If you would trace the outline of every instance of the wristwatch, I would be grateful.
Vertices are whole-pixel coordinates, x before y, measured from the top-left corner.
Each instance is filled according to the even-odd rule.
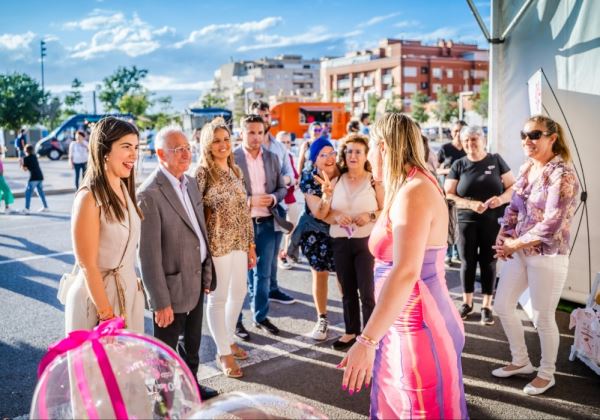
[[[369,216],[371,222],[375,222],[377,218],[377,216],[375,212],[371,212],[370,211]]]

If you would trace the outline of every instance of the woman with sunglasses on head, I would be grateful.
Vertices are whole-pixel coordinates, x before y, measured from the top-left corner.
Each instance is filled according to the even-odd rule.
[[[516,308],[519,297],[528,287],[541,346],[541,361],[536,378],[524,387],[524,392],[529,395],[539,395],[555,385],[554,373],[559,344],[559,333],[555,317],[555,313],[568,272],[570,227],[576,208],[579,185],[575,171],[571,163],[571,155],[561,126],[549,117],[538,115],[528,119],[521,134],[523,150],[528,160],[521,168],[510,203],[505,212],[495,246],[496,256],[505,261],[501,269],[494,307],[501,321],[510,346],[512,360],[510,365],[493,370],[492,375],[499,377],[507,377],[519,374],[532,374],[535,370],[529,358],[524,336],[524,330]]]
[[[248,353],[235,343],[234,334],[237,320],[247,292],[247,271],[256,265],[257,258],[255,250],[253,227],[241,170],[235,163],[232,152],[231,133],[224,119],[217,118],[202,127],[199,137],[200,163],[196,170],[196,177],[203,199],[210,250],[218,280],[216,289],[208,295],[206,312],[208,325],[217,347],[217,362],[226,376],[233,378],[242,378],[243,373],[236,360],[248,359]]]
[[[352,346],[369,319],[375,305],[373,282],[374,259],[367,244],[375,221],[383,205],[384,193],[380,182],[375,182],[371,173],[371,166],[367,159],[369,140],[367,136],[360,134],[348,134],[342,141],[338,156],[338,164],[341,174],[333,192],[329,213],[325,219],[330,225],[329,233],[332,238],[335,268],[342,291],[343,313],[346,333],[333,343],[332,347],[337,350],[344,350]]]
[[[494,321],[491,308],[494,285],[496,278],[496,260],[493,247],[499,230],[498,218],[502,216],[504,207],[510,200],[515,179],[507,164],[500,155],[486,152],[483,130],[477,126],[464,126],[460,133],[460,140],[466,156],[457,160],[453,163],[444,183],[444,188],[448,197],[456,202],[458,223],[458,246],[461,263],[460,277],[463,289],[463,303],[459,311],[463,320],[473,311],[473,296],[477,265],[480,269],[480,280],[483,297],[481,308],[481,325],[492,325]]]
[[[401,113],[387,113],[371,127],[371,138],[374,143],[370,148],[369,157],[375,180],[383,180],[385,196],[383,211],[370,234],[369,247],[376,260],[374,277],[376,304],[368,322],[339,367],[345,367],[342,388],[352,394],[361,390],[363,384],[368,387],[372,378],[370,418],[384,419],[401,418],[464,418],[468,416],[462,380],[461,354],[464,344],[464,329],[446,286],[444,263],[448,232],[448,212],[443,193],[435,178],[427,169],[420,130],[411,118]]]
[[[327,307],[328,281],[329,273],[335,271],[331,237],[329,233],[329,224],[323,221],[329,212],[333,191],[339,172],[336,162],[336,153],[331,143],[322,137],[312,142],[309,151],[309,168],[301,173],[300,188],[305,198],[305,211],[292,235],[292,247],[298,242],[311,267],[312,279],[312,290],[318,319],[311,335],[313,339],[320,341],[326,340],[328,330]]]
[[[318,122],[314,122],[310,124],[308,129],[309,139],[305,141],[301,145],[298,157],[299,157],[298,164],[298,168],[302,173],[307,167],[307,160],[310,154],[310,147],[314,141],[322,136],[323,130],[323,126]]]

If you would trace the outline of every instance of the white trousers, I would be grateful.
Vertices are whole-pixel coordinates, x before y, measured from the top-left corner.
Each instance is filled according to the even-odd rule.
[[[494,309],[499,317],[508,340],[510,347],[513,365],[522,366],[530,362],[524,336],[524,329],[516,309],[518,300],[522,293],[529,287],[534,319],[536,319],[541,348],[541,359],[538,375],[541,379],[551,380],[554,374],[559,345],[559,332],[555,316],[556,311],[563,287],[567,277],[569,261],[567,255],[540,256],[525,256],[521,250],[513,254],[514,258],[503,263],[500,272],[500,278],[495,298]]]
[[[216,344],[218,354],[222,356],[231,354],[230,345],[234,343],[234,333],[237,320],[240,313],[247,290],[248,257],[247,252],[239,251],[233,251],[226,255],[212,258],[217,278],[217,288],[207,296],[207,323],[212,336]]]

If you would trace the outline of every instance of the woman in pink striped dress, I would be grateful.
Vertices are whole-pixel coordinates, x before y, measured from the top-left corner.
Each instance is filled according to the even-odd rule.
[[[445,280],[444,261],[447,238],[447,208],[440,188],[427,170],[420,132],[414,121],[403,113],[387,113],[371,129],[371,137],[374,143],[369,156],[375,178],[383,179],[386,193],[384,209],[372,232],[369,245],[375,259],[375,289],[376,305],[369,321],[339,367],[345,367],[342,388],[352,394],[372,382],[370,418],[467,418],[467,412],[462,379],[461,353],[464,345],[463,325],[448,292]]]

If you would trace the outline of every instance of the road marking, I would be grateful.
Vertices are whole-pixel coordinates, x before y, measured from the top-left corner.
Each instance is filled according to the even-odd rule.
[[[36,255],[27,257],[23,257],[19,258],[0,261],[0,265],[20,262],[29,261],[40,259],[50,258],[58,256],[67,255],[72,255],[74,251],[66,251],[68,252],[63,252],[53,253],[41,255]]]
[[[291,354],[301,350],[312,348],[318,349],[318,354],[326,353],[342,357],[344,353],[333,350],[328,347],[318,347],[322,342],[315,341],[307,335],[299,335],[276,342],[278,343],[266,345],[244,342],[242,346],[253,348],[249,352],[249,359],[242,361],[238,361],[239,366],[243,368],[247,367],[282,356],[286,356],[293,359],[298,359],[307,361],[306,356]],[[211,361],[200,365],[198,372],[198,380],[200,381],[211,378],[218,375],[222,375],[222,371],[217,366],[215,361]],[[341,323],[328,327],[332,331],[343,333],[344,324]],[[321,365],[334,368],[335,365],[311,359],[310,363],[317,363]]]
[[[7,227],[3,227],[0,233],[4,233],[8,231],[13,230],[27,229],[32,230],[32,225],[25,223]],[[57,225],[63,225],[71,221],[66,219],[58,223],[57,221],[45,223],[38,223],[34,225],[35,229],[42,228],[40,227],[45,227]],[[19,217],[19,220],[25,221],[25,219],[21,219],[22,215],[17,214],[13,216]]]

